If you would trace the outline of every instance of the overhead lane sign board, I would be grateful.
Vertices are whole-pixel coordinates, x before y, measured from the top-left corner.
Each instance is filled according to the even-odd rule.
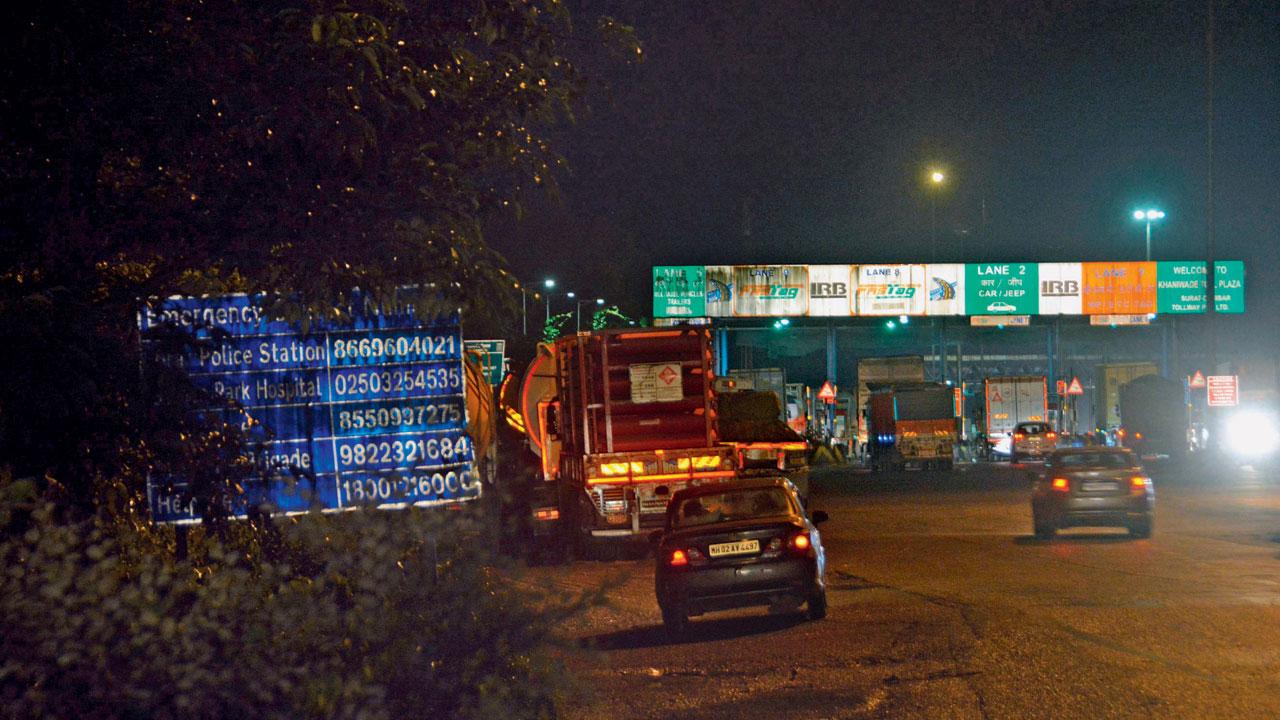
[[[417,319],[410,308],[390,312],[352,307],[353,325],[314,323],[305,334],[297,325],[263,318],[251,297],[235,295],[209,298],[180,298],[167,301],[157,313],[148,309],[138,316],[145,351],[152,361],[184,369],[195,385],[215,399],[199,415],[242,427],[261,449],[248,459],[256,469],[231,514],[243,517],[249,507],[266,502],[280,512],[334,511],[359,506],[439,505],[474,499],[480,492],[470,438],[466,434],[461,329],[457,316],[428,320]],[[153,478],[147,490],[154,520],[164,522],[197,522],[183,478]],[[173,322],[191,331],[199,343],[190,350],[170,357],[150,335],[154,328]]]
[[[924,315],[926,306],[925,265],[859,265],[857,269],[857,315],[866,316]]]
[[[1204,262],[997,263],[970,264],[654,266],[654,318],[676,321],[703,318],[910,316],[1053,315],[1118,315],[1204,313]],[[1242,261],[1218,261],[1215,309],[1221,313],[1244,313],[1245,269]]]
[[[854,314],[854,290],[856,283],[856,268],[851,265],[811,265],[809,269],[809,297],[808,314],[817,317],[833,317],[850,316]]]
[[[1157,263],[1157,312],[1174,314],[1203,313],[1206,307],[1206,263],[1193,261],[1169,261]],[[1221,313],[1243,313],[1245,309],[1244,286],[1244,265],[1242,261],[1220,261],[1215,264],[1217,272],[1217,282],[1215,286],[1215,311]]]
[[[1035,315],[1039,309],[1038,286],[1039,280],[1038,263],[981,263],[966,265],[966,310],[973,315]]]
[[[1082,264],[1082,309],[1084,314],[1131,315],[1157,313],[1156,301],[1157,289],[1156,273],[1157,267],[1155,262],[1089,262]]]
[[[733,284],[736,289],[733,304],[734,317],[772,317],[801,316],[807,314],[809,306],[809,269],[807,265],[759,265],[755,266],[734,266],[733,271]]]
[[[926,316],[962,316],[966,314],[965,275],[965,266],[961,264],[930,264],[925,266],[925,288],[927,295]]]
[[[704,266],[655,266],[653,269],[654,317],[701,317],[706,315],[706,271]]]

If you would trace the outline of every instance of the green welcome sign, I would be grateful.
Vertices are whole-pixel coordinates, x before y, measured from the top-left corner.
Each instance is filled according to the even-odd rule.
[[[1189,261],[1163,261],[1157,263],[1157,312],[1164,314],[1204,313],[1206,309],[1205,285],[1206,263]],[[1244,261],[1216,261],[1215,311],[1221,313],[1245,313],[1244,280]]]
[[[1035,263],[980,263],[965,265],[966,312],[971,315],[1030,315],[1038,313],[1039,295],[1039,266]]]
[[[659,318],[700,317],[705,315],[706,279],[704,266],[654,266],[653,271],[653,297],[654,317]]]

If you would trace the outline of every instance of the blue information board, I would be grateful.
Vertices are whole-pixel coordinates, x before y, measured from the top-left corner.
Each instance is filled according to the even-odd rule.
[[[245,429],[264,449],[256,459],[264,471],[250,483],[232,515],[242,516],[246,508],[266,501],[279,512],[334,511],[360,506],[402,507],[439,505],[475,499],[480,493],[471,440],[466,434],[462,333],[457,315],[424,322],[410,311],[352,311],[353,323],[338,325],[312,324],[307,333],[294,324],[265,319],[251,297],[240,295],[209,298],[176,298],[139,314],[143,343],[153,361],[184,369],[197,386],[228,402],[201,411]],[[198,522],[181,481],[151,483],[148,492],[153,517],[160,522]],[[198,342],[189,352],[163,357],[147,332],[166,323],[189,330]]]

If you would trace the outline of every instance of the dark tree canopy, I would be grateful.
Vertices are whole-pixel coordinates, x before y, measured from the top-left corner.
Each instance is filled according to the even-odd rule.
[[[278,310],[287,314],[338,308],[354,287],[378,295],[405,285],[428,289],[426,297],[463,312],[501,314],[516,283],[478,232],[484,214],[513,206],[520,193],[551,183],[559,159],[544,137],[548,126],[566,118],[581,89],[579,74],[564,54],[576,41],[566,12],[557,0],[462,0],[458,2],[117,0],[17,4],[6,9],[0,60],[0,327],[6,343],[0,354],[0,451],[18,473],[62,478],[113,475],[126,465],[140,473],[191,438],[180,437],[152,378],[140,378],[133,324],[138,302],[179,293],[259,291],[290,299]],[[627,30],[605,22],[606,35]]]

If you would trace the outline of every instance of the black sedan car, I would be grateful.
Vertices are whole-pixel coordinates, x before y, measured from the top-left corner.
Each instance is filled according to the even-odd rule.
[[[1032,499],[1033,530],[1036,536],[1043,539],[1051,538],[1059,528],[1086,526],[1125,526],[1133,536],[1144,538],[1150,537],[1153,527],[1154,495],[1152,483],[1135,454],[1124,448],[1090,447],[1086,448],[1061,448],[1048,455],[1043,473],[1035,484]]]
[[[675,635],[686,629],[689,617],[712,611],[764,605],[780,609],[797,609],[805,602],[810,619],[821,619],[826,615],[825,556],[817,526],[828,517],[819,510],[808,516],[793,485],[784,478],[770,477],[691,487],[675,493],[668,506],[664,530],[653,535],[656,543],[656,595],[668,633]]]

